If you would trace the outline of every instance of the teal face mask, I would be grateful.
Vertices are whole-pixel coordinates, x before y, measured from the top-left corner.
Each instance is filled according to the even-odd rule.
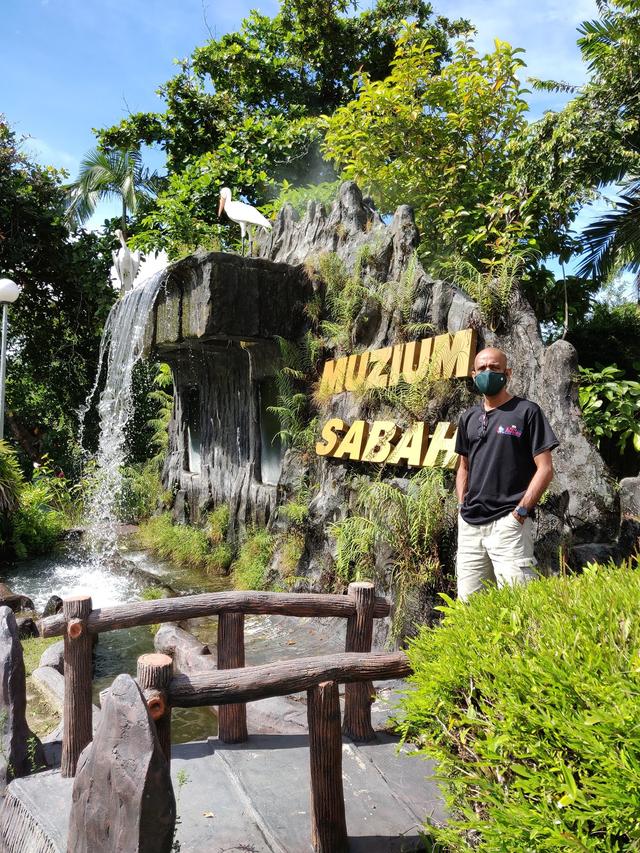
[[[501,391],[506,384],[507,378],[505,373],[487,370],[477,374],[474,379],[474,384],[477,390],[482,394],[490,397],[495,395]]]

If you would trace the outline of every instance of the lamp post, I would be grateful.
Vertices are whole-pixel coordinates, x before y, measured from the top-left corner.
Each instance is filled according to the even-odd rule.
[[[4,278],[0,280],[0,303],[2,306],[2,333],[0,353],[0,440],[4,438],[5,389],[7,332],[8,328],[8,306],[16,301],[21,292],[21,287],[9,278]]]

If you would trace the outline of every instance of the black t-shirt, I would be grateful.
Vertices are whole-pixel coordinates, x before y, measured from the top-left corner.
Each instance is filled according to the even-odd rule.
[[[459,419],[455,449],[458,454],[468,457],[468,487],[461,513],[463,519],[470,524],[484,524],[502,517],[515,508],[526,490],[536,470],[534,457],[544,451],[557,447],[558,441],[543,413],[537,404],[519,397],[513,397],[502,405],[487,412],[482,404],[469,408]]]

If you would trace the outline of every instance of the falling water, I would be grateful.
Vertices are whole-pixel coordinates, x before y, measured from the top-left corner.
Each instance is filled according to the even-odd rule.
[[[166,278],[166,270],[160,270],[116,302],[107,319],[101,341],[98,368],[95,383],[80,414],[82,424],[96,392],[105,358],[107,356],[107,369],[105,386],[98,403],[100,432],[93,486],[87,512],[88,540],[94,557],[110,557],[116,554],[117,504],[122,482],[122,468],[125,458],[126,426],[133,413],[132,382],[134,367],[144,354],[145,329],[157,295]]]

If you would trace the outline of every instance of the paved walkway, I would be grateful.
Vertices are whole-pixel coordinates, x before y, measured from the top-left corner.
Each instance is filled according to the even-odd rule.
[[[311,852],[309,810],[309,752],[306,734],[252,736],[246,745],[226,745],[215,739],[178,745],[173,748],[172,773],[178,804],[179,824],[177,834],[181,853],[307,853]],[[428,761],[397,754],[397,741],[381,733],[376,743],[358,746],[345,739],[343,743],[343,778],[347,823],[352,853],[388,853],[420,849],[419,826],[427,815],[440,822],[444,817],[442,801],[435,784],[425,778],[434,770]],[[62,780],[56,770],[12,782],[8,793],[24,827],[31,827],[32,846],[20,846],[22,851],[66,853],[66,838],[73,780]]]

